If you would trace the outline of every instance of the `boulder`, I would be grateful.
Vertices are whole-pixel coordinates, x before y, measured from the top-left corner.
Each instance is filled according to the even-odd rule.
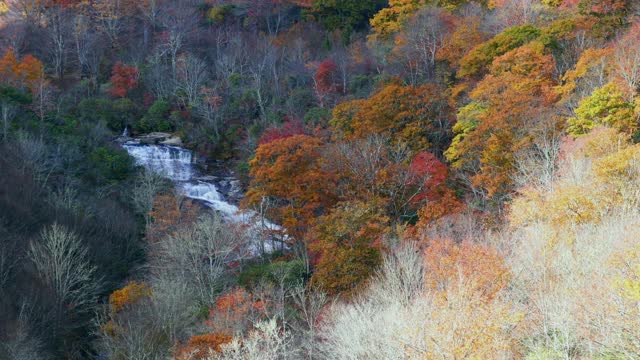
[[[181,146],[182,144],[182,142],[180,138],[176,136],[172,136],[170,137],[165,139],[161,141],[160,140],[160,144],[166,145],[177,146]]]

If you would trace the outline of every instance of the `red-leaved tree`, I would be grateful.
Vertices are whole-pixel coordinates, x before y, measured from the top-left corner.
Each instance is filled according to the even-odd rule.
[[[111,95],[118,97],[126,97],[129,91],[133,90],[138,86],[139,74],[138,68],[135,66],[130,66],[126,65],[121,62],[117,62],[112,69],[111,86]]]

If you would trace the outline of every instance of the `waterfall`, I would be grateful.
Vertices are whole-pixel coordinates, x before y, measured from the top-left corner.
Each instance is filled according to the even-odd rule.
[[[219,191],[215,183],[210,180],[203,180],[193,163],[192,152],[181,147],[164,145],[152,145],[142,144],[136,141],[128,141],[121,146],[135,159],[136,165],[142,166],[171,180],[176,184],[176,188],[187,197],[199,200],[222,215],[225,221],[243,224],[249,233],[253,235],[256,240],[253,246],[253,252],[257,255],[262,248],[267,252],[271,252],[278,248],[272,241],[266,241],[258,234],[263,234],[265,230],[283,230],[280,226],[259,218],[255,212],[249,211],[241,211],[236,205],[229,203]]]
[[[143,166],[149,170],[162,175],[174,181],[186,181],[191,180],[194,176],[194,169],[192,165],[192,153],[185,149],[173,146],[155,145],[144,145],[134,142],[126,142],[123,146],[126,151],[135,159],[137,165]]]

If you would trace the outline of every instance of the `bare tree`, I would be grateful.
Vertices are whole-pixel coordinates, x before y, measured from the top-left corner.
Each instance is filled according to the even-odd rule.
[[[20,307],[18,316],[12,328],[12,334],[0,344],[0,358],[10,360],[43,360],[51,358],[45,353],[43,343],[39,337],[30,332],[30,313],[31,307],[25,304]]]
[[[72,36],[72,30],[73,22],[70,20],[69,11],[60,5],[49,8],[46,14],[47,20],[47,27],[45,33],[47,35],[49,56],[54,69],[54,72],[58,79],[63,79],[67,65]]]
[[[18,104],[12,99],[8,96],[2,96],[0,99],[0,113],[2,118],[3,126],[3,131],[2,133],[3,137],[3,141],[6,141],[8,137],[9,125],[18,112],[19,108]]]
[[[56,297],[56,304],[74,309],[76,313],[89,310],[87,309],[96,302],[99,281],[95,277],[96,267],[92,265],[88,257],[86,249],[77,235],[58,224],[54,224],[42,231],[40,240],[32,242],[30,247],[29,256],[39,276],[53,291]]]
[[[174,82],[177,76],[178,56],[188,41],[195,33],[197,26],[198,15],[192,1],[178,0],[180,1],[167,1],[159,14],[159,19],[164,29],[164,42],[161,46],[166,54],[169,56],[171,67],[171,72]]]
[[[294,303],[297,307],[299,316],[302,324],[302,329],[296,329],[296,333],[303,338],[301,347],[306,350],[306,355],[311,359],[316,358],[318,335],[320,326],[319,322],[322,310],[329,301],[327,295],[319,289],[311,287],[306,287],[301,284],[292,290],[292,295]]]
[[[276,50],[267,38],[264,37],[258,40],[257,48],[256,50],[260,52],[253,59],[253,61],[250,65],[249,70],[252,81],[252,87],[255,94],[257,103],[260,113],[260,118],[262,125],[267,125],[267,108],[271,100],[271,93],[269,90],[269,86],[273,84],[270,81],[272,70],[276,65],[277,57],[275,52]]]
[[[151,220],[150,211],[152,210],[154,199],[160,190],[164,187],[165,179],[161,176],[151,171],[143,170],[137,177],[134,187],[131,194],[131,198],[137,212],[144,216],[147,227],[150,225]]]
[[[152,268],[156,276],[167,276],[189,284],[194,289],[198,302],[208,304],[213,302],[223,287],[228,262],[240,260],[248,255],[247,242],[240,232],[234,231],[229,224],[224,224],[220,216],[212,213],[201,217],[195,224],[185,226],[178,230],[176,234],[168,236],[157,243],[152,250],[153,261]]]
[[[205,62],[190,54],[185,54],[178,59],[178,67],[177,82],[176,87],[184,105],[187,106],[194,106],[198,101],[199,94],[202,86],[206,83],[208,76],[207,67]]]
[[[420,59],[421,65],[416,70],[421,79],[433,77],[435,75],[436,59],[438,51],[446,45],[446,37],[453,27],[452,19],[450,19],[448,13],[439,8],[430,7],[419,11],[413,16],[407,29],[405,45],[401,48],[403,56],[407,58],[407,64],[413,64],[416,59]]]
[[[216,354],[212,352],[208,359],[231,360],[241,360],[262,359],[267,360],[290,359],[296,359],[298,354],[298,349],[291,346],[292,340],[292,334],[279,326],[276,319],[272,319],[258,323],[248,336],[241,341],[236,339],[229,344],[223,346],[223,350],[221,354]]]
[[[532,128],[531,131],[534,140],[531,146],[524,149],[515,154],[515,163],[516,173],[514,176],[514,180],[517,186],[521,187],[526,186],[532,186],[543,189],[552,190],[553,184],[556,177],[558,159],[563,135],[557,126],[553,126],[553,122],[557,121],[557,117],[551,114],[542,115],[547,117],[548,121],[543,120],[539,123],[537,128]]]

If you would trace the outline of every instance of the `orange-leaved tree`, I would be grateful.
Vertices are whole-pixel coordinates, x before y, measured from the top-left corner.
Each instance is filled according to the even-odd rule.
[[[257,148],[255,158],[250,161],[250,174],[252,178],[249,189],[243,202],[244,207],[257,209],[261,214],[283,226],[288,234],[294,242],[295,249],[301,257],[306,257],[306,247],[303,241],[304,235],[318,216],[326,212],[335,202],[335,194],[334,175],[325,168],[322,154],[324,145],[321,139],[311,136],[298,134],[269,142],[261,145]]]
[[[32,101],[32,95],[39,96],[44,82],[44,73],[42,63],[34,57],[30,55],[24,56],[21,60],[17,58],[13,50],[9,49],[0,60],[0,113],[3,124],[3,139],[7,139],[9,124],[17,114],[20,106],[28,104]]]
[[[547,55],[543,44],[539,42],[532,42],[495,59],[491,67],[491,73],[484,78],[471,93],[472,103],[461,109],[455,131],[456,135],[445,154],[452,166],[468,176],[470,185],[478,189],[491,199],[501,202],[508,197],[514,185],[515,153],[525,151],[533,145],[535,139],[534,132],[548,133],[542,129],[548,129],[551,133],[559,126],[551,111],[558,97],[553,88],[556,83],[553,79],[554,63],[551,55]]]
[[[195,335],[190,338],[186,344],[178,344],[174,356],[174,360],[202,360],[210,358],[212,352],[222,352],[222,345],[229,343],[233,340],[232,336],[219,333],[215,333],[213,334]]]
[[[388,135],[394,143],[402,142],[407,144],[415,153],[426,150],[437,154],[442,153],[448,144],[451,137],[451,127],[454,121],[452,109],[448,105],[445,89],[436,85],[408,86],[393,84],[387,84],[368,99],[351,101],[338,105],[333,112],[333,117],[330,121],[338,137],[344,137],[348,139],[361,138],[376,134],[381,135]]]
[[[109,297],[109,304],[112,312],[116,313],[121,311],[127,307],[136,303],[143,299],[151,296],[152,290],[145,282],[130,281],[124,288],[114,291]]]
[[[263,300],[257,299],[250,293],[240,287],[236,287],[219,297],[216,301],[214,306],[210,309],[207,324],[215,334],[232,334],[241,333],[249,329],[250,325],[264,316],[266,309],[266,304]]]

